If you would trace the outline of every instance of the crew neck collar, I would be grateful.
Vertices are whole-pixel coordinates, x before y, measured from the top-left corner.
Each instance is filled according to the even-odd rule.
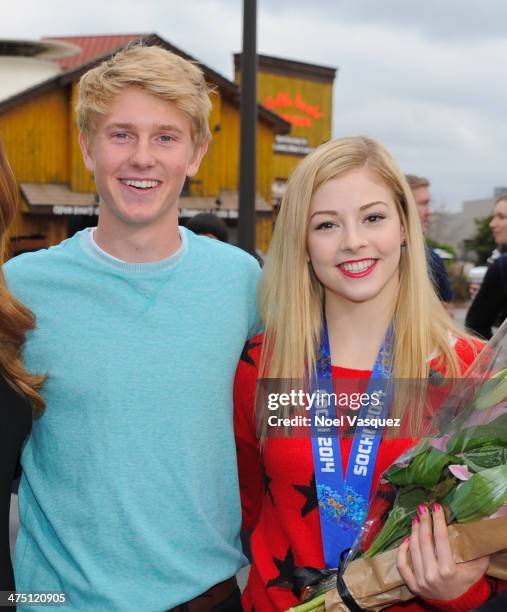
[[[80,244],[83,250],[90,256],[111,268],[125,272],[140,273],[160,272],[174,267],[182,260],[188,249],[188,234],[185,228],[179,226],[179,232],[181,239],[181,243],[177,251],[165,259],[153,262],[127,262],[111,255],[96,244],[93,235],[96,228],[92,227],[84,230],[80,232]]]

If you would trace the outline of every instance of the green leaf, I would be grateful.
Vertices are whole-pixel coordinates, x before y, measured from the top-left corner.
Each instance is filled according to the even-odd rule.
[[[492,515],[503,505],[507,503],[507,465],[502,465],[484,470],[475,474],[467,481],[460,484],[444,498],[443,503],[447,505],[451,512],[450,520],[462,523],[476,521]]]
[[[456,457],[432,447],[431,447],[414,457],[408,464],[403,466],[395,465],[390,468],[385,472],[384,477],[390,482],[398,486],[417,485],[429,488],[433,487],[442,479],[443,471],[446,466],[456,461]]]
[[[484,447],[473,449],[461,455],[462,460],[472,471],[477,472],[490,468],[502,465],[507,463],[507,447],[485,445]]]
[[[485,446],[485,445],[507,447],[507,414],[503,414],[489,423],[465,429],[452,436],[448,441],[447,448],[448,453],[454,454],[463,453],[473,449]]]
[[[440,501],[455,487],[457,483],[457,479],[449,473],[448,473],[447,477],[438,484],[437,486],[433,488],[431,501]]]
[[[382,529],[373,542],[369,549],[364,553],[363,557],[371,557],[383,551],[388,549],[401,538],[407,535],[410,531],[412,518],[415,516],[418,506],[426,501],[429,497],[430,493],[426,489],[419,487],[408,487],[399,490],[392,509],[389,514]]]
[[[507,397],[507,368],[498,372],[484,383],[478,391],[472,403],[475,409],[480,410],[496,406]]]
[[[311,598],[311,599],[300,604],[290,608],[289,612],[325,612],[325,593]]]

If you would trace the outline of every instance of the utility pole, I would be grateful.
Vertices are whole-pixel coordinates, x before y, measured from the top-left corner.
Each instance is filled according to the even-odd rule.
[[[240,175],[239,198],[238,246],[252,255],[255,251],[255,206],[256,184],[256,140],[257,118],[257,96],[256,89],[257,67],[256,35],[257,5],[257,0],[243,0],[243,47],[241,59],[240,142]]]

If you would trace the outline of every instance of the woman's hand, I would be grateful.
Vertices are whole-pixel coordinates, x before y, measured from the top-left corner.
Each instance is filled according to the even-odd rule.
[[[408,588],[415,594],[427,599],[444,600],[455,599],[463,594],[485,574],[489,564],[489,556],[458,564],[454,562],[450,545],[444,513],[440,504],[434,504],[431,513],[426,506],[419,506],[418,515],[412,522],[411,538],[406,538],[400,547],[397,558],[397,567]],[[408,550],[412,560],[412,568],[408,562]]]

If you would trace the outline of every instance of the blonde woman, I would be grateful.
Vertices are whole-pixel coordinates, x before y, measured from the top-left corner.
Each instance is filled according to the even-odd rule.
[[[253,529],[251,543],[253,560],[248,584],[243,596],[244,610],[268,612],[286,609],[300,600],[301,590],[293,570],[307,566],[320,568],[337,566],[340,551],[348,547],[360,521],[345,514],[349,521],[341,532],[332,531],[320,496],[317,500],[316,486],[326,486],[326,467],[346,476],[338,483],[345,495],[353,478],[365,472],[362,494],[354,498],[363,509],[381,474],[415,440],[383,439],[370,457],[370,466],[361,468],[353,438],[334,439],[333,463],[320,464],[313,437],[270,437],[269,409],[260,404],[254,408],[257,378],[304,380],[308,371],[329,379],[363,379],[367,385],[373,371],[377,380],[408,379],[427,380],[431,368],[448,377],[459,375],[472,362],[476,350],[471,340],[454,326],[436,295],[427,274],[423,237],[413,197],[402,173],[384,146],[368,138],[356,137],[327,142],[305,158],[292,175],[280,211],[260,287],[260,308],[266,333],[249,341],[238,368],[235,390],[237,447],[245,529]],[[448,543],[444,534],[437,542],[437,555],[431,542],[431,526],[445,534],[445,518],[440,507],[425,512],[421,507],[420,521],[414,524],[410,542],[403,545],[399,560],[400,571],[413,592],[445,610],[472,609],[489,596],[489,585],[483,577],[488,563],[487,558],[457,566],[448,557]],[[423,403],[411,405],[410,423],[423,421]],[[424,604],[420,598],[402,609],[420,610]],[[407,564],[407,548],[415,561],[413,571]],[[280,409],[282,416],[290,414],[288,407]]]

